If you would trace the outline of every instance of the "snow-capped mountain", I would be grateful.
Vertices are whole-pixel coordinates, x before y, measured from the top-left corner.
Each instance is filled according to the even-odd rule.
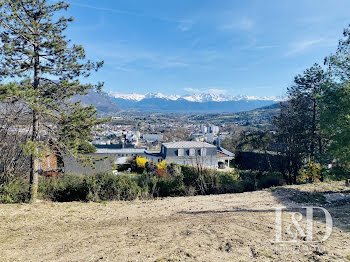
[[[230,97],[222,95],[214,94],[196,94],[192,95],[184,96],[182,98],[188,101],[193,102],[217,102],[230,101]]]
[[[110,92],[108,93],[98,93],[91,91],[85,96],[77,96],[72,99],[75,101],[81,100],[86,105],[93,104],[98,109],[99,113],[113,113],[122,110],[135,110],[143,112],[156,112],[179,113],[233,113],[252,110],[262,107],[269,106],[286,99],[275,97],[236,96],[227,96],[219,94],[202,94],[186,95],[182,96],[178,95],[166,95],[159,93],[137,94],[123,94]]]
[[[181,113],[210,113],[233,112],[238,112],[252,110],[257,108],[271,105],[283,100],[282,98],[274,97],[235,96],[228,96],[220,94],[204,94],[204,93],[189,95],[165,95],[161,93],[134,94],[124,94],[112,92],[109,92],[109,95],[114,98],[115,101],[122,110],[136,110],[146,112],[158,112]]]
[[[173,95],[167,96],[161,93],[156,93],[138,94],[134,93],[130,94],[123,94],[115,92],[108,92],[109,95],[115,98],[119,99],[132,100],[136,101],[140,101],[144,99],[159,98],[171,100],[176,100],[180,98],[181,97],[177,95]]]
[[[251,100],[268,101],[273,101],[277,102],[285,100],[279,97],[272,97],[264,96],[266,97],[248,96],[228,96],[220,94],[203,93],[199,94],[187,95],[179,96],[181,95],[165,95],[161,93],[156,93],[138,94],[134,93],[130,94],[124,94],[113,92],[109,92],[110,95],[117,99],[129,100],[134,101],[140,101],[146,99],[153,99],[155,98],[176,101],[180,99],[185,100],[191,102],[200,102],[198,103],[207,102],[214,102],[237,101],[243,100],[247,101]]]

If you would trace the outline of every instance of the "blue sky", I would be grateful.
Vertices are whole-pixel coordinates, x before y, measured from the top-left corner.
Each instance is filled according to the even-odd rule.
[[[180,94],[203,93],[209,91],[231,95],[281,96],[285,94],[286,87],[292,84],[293,77],[316,62],[322,63],[325,56],[334,51],[344,28],[350,23],[350,0],[248,0],[244,1],[212,0],[70,0],[71,7],[65,15],[72,15],[75,19],[67,33],[72,42],[81,44],[85,47],[88,58],[105,61],[105,66],[96,74],[92,74],[91,81],[105,81],[104,90],[125,93],[136,93],[159,92],[166,94]]]

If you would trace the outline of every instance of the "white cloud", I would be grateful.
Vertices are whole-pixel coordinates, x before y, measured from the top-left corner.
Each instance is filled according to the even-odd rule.
[[[133,71],[141,68],[145,69],[150,68],[158,69],[181,68],[185,68],[190,66],[190,62],[187,57],[181,55],[177,55],[169,54],[141,48],[135,47],[126,43],[110,43],[97,46],[91,44],[86,46],[87,53],[94,55],[92,56],[100,59],[104,59],[106,64],[112,66],[117,70],[127,72]]]
[[[255,25],[255,21],[253,19],[245,17],[244,17],[231,22],[227,23],[221,26],[221,29],[224,30],[245,30],[247,31],[253,29]]]
[[[262,45],[260,46],[255,46],[256,49],[266,49],[277,48],[280,46],[276,45]]]
[[[185,32],[191,30],[194,24],[194,21],[192,20],[184,20],[180,22],[177,27],[179,30]]]
[[[237,26],[238,24],[238,27],[245,30],[249,30],[253,28],[255,23],[254,22],[252,19],[247,18],[243,18],[239,20]]]
[[[153,16],[141,13],[127,11],[119,9],[101,7],[80,2],[71,2],[70,4],[74,6],[86,8],[103,11],[116,13],[122,15],[126,15],[130,16],[141,17],[143,18],[157,20],[165,22],[169,22],[178,23],[178,21],[170,19],[165,17]]]
[[[320,39],[307,40],[303,40],[295,43],[291,46],[290,50],[286,53],[286,56],[290,56],[296,54],[301,53],[306,50],[313,46],[314,46],[322,42],[325,39],[320,38]]]

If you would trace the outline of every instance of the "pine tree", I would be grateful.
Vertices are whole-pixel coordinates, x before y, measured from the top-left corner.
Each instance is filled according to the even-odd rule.
[[[288,89],[289,98],[293,100],[296,103],[303,103],[303,107],[295,107],[300,110],[293,112],[296,114],[304,115],[304,127],[308,140],[306,141],[308,149],[309,161],[314,161],[317,154],[319,158],[323,154],[324,144],[324,138],[320,129],[319,123],[320,119],[319,98],[321,97],[326,80],[326,75],[323,70],[318,64],[314,64],[311,68],[305,70],[303,74],[297,75],[294,80],[294,85]]]
[[[0,87],[0,101],[20,101],[26,108],[28,117],[27,126],[31,136],[23,147],[30,157],[30,191],[32,199],[36,198],[37,194],[40,157],[45,148],[51,143],[63,154],[69,153],[83,160],[83,155],[89,147],[88,140],[93,128],[99,121],[94,107],[83,107],[78,103],[71,103],[71,97],[77,94],[86,94],[87,90],[94,89],[100,90],[102,84],[93,85],[80,83],[79,79],[88,77],[92,71],[96,71],[102,66],[104,62],[96,62],[86,61],[84,48],[80,45],[71,44],[64,34],[69,23],[73,21],[73,18],[57,17],[62,11],[69,9],[69,4],[63,1],[51,4],[45,0],[1,0],[0,5],[0,76],[2,83]]]
[[[327,149],[331,159],[335,162],[335,166],[344,170],[338,175],[350,178],[350,26],[344,30],[343,37],[339,42],[338,48],[336,52],[325,59],[325,62],[329,69],[329,76],[330,76],[324,89],[324,95],[320,98],[321,108],[321,127],[330,140],[329,146]]]
[[[281,105],[281,113],[275,120],[279,141],[285,145],[285,153],[288,159],[289,173],[290,174],[289,181],[295,183],[300,169],[307,158],[310,163],[318,159],[319,163],[323,156],[326,143],[325,138],[320,128],[320,113],[319,98],[322,94],[327,77],[320,65],[315,64],[310,68],[305,70],[303,74],[297,75],[294,80],[294,84],[288,89],[288,102]]]
[[[297,182],[297,178],[299,170],[303,164],[303,160],[304,160],[307,154],[308,148],[308,136],[306,130],[305,123],[305,119],[309,118],[306,110],[301,110],[307,106],[305,99],[299,99],[290,99],[286,102],[281,104],[281,108],[280,113],[274,120],[274,124],[277,130],[277,141],[283,145],[281,151],[286,157],[287,161],[288,177],[287,179],[290,184]]]

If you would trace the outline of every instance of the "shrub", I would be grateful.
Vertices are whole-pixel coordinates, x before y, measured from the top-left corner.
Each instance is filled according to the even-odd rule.
[[[155,171],[154,175],[158,177],[164,178],[164,180],[167,176],[166,170],[162,169],[159,169],[155,170]]]
[[[280,172],[263,172],[259,177],[257,181],[257,187],[260,189],[268,188],[270,187],[277,186],[281,186],[286,183],[285,182],[283,176]]]
[[[324,172],[326,173],[324,174],[326,179],[331,180],[339,181],[341,180],[350,179],[350,168],[345,167],[337,165],[335,165],[330,169]]]
[[[117,166],[117,170],[121,172],[126,171],[130,168],[132,169],[132,167],[131,163],[127,163],[123,164],[120,164]]]
[[[141,168],[145,168],[146,164],[148,161],[148,159],[141,157],[138,156],[136,159],[136,161],[137,167]]]
[[[78,201],[93,201],[126,200],[134,200],[140,195],[141,189],[137,184],[137,183],[134,179],[126,177],[116,176],[112,174],[97,174],[99,175],[83,177],[71,175],[67,175],[57,178],[46,178],[42,179],[39,185],[39,192],[43,198],[52,200],[53,201],[63,202]]]
[[[0,186],[0,203],[20,203],[29,201],[29,186],[28,182],[22,179],[14,179],[5,183],[5,182],[1,183]]]
[[[217,188],[218,192],[216,193],[240,193],[244,191],[244,185],[241,180],[238,174],[232,173],[219,173],[218,177],[219,179]]]
[[[244,191],[253,191],[257,189],[257,178],[258,180],[259,171],[244,170],[240,170],[238,173],[242,181]]]
[[[307,182],[319,182],[321,178],[321,174],[322,170],[321,166],[317,164],[312,161],[310,161],[307,166],[306,166],[300,170],[300,176],[299,180],[304,183]]]
[[[86,197],[88,193],[86,186],[84,185],[84,181],[83,177],[72,175],[64,175],[57,178],[44,178],[40,180],[38,192],[45,199],[49,199],[53,201],[61,202],[82,201],[86,201]]]
[[[166,161],[164,160],[158,164],[157,167],[158,170],[166,170],[167,165],[166,167]]]
[[[152,173],[157,169],[157,165],[153,162],[149,162],[151,161],[147,162],[145,165],[146,171],[148,173]]]
[[[100,184],[100,190],[98,193],[100,200],[132,200],[136,199],[141,191],[136,182],[130,178],[126,177],[117,176],[106,174],[98,177]]]
[[[183,175],[182,174],[181,166],[177,164],[173,163],[171,163],[171,164],[167,166],[167,174],[172,177],[179,175]]]
[[[104,201],[115,200],[133,200],[137,198],[141,193],[141,189],[135,180],[131,178],[119,176],[116,176],[112,174],[99,174],[95,176],[85,177],[84,182],[85,186],[88,193],[87,196],[87,200],[97,201],[100,200]]]
[[[158,179],[156,187],[156,194],[161,197],[174,196],[181,196],[185,195],[186,188],[183,182],[183,177],[181,176],[176,176],[174,177],[168,178],[166,179],[162,178]]]
[[[189,187],[190,186],[195,186],[199,177],[199,174],[195,168],[187,166],[182,166],[181,170],[182,170],[183,177],[183,181],[185,185],[185,186]]]

